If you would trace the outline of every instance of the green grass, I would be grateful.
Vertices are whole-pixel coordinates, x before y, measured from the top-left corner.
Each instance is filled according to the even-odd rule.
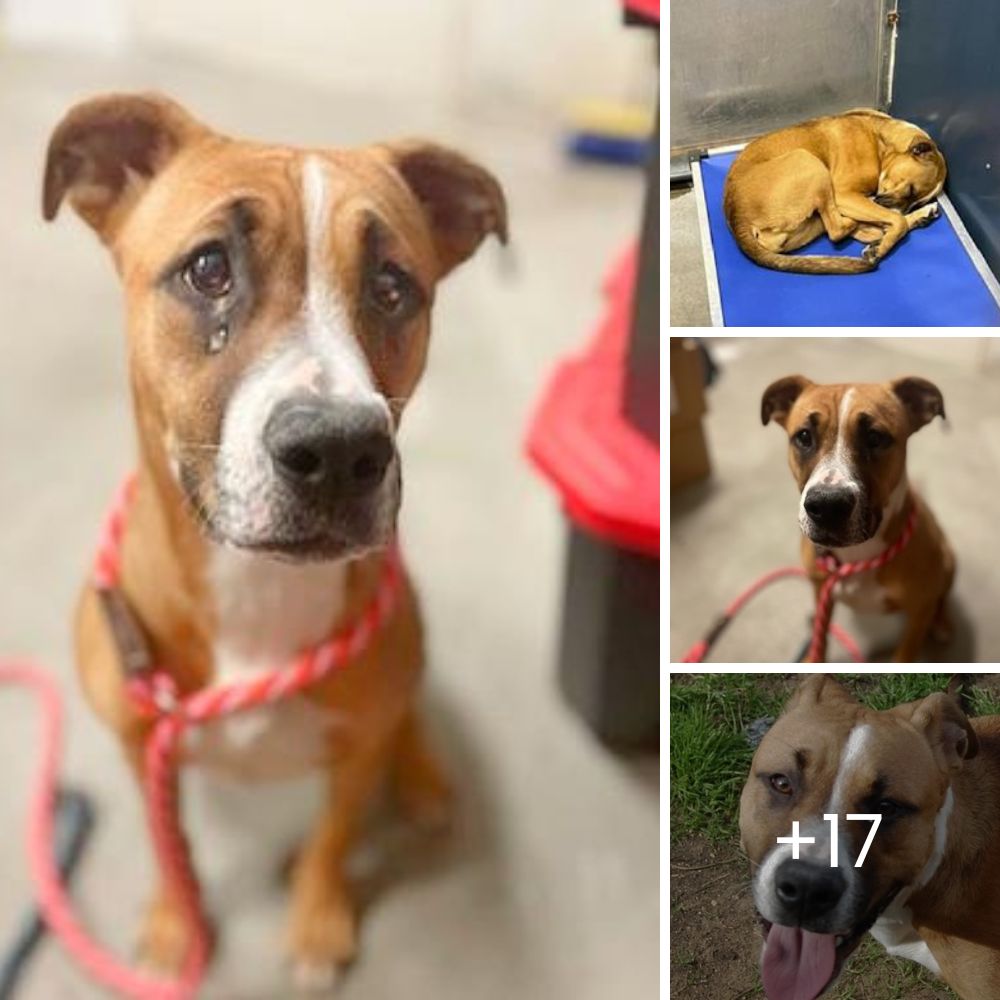
[[[856,697],[869,707],[881,711],[902,703],[916,700],[946,689],[951,678],[950,674],[927,674],[842,674],[842,679],[854,692]]]
[[[970,692],[971,709],[973,716],[1000,715],[1000,692],[978,688],[973,688]]]
[[[696,832],[718,842],[731,840],[737,837],[738,800],[754,750],[746,742],[745,728],[750,721],[766,716],[777,716],[798,680],[772,674],[708,674],[674,678],[670,693],[670,775],[671,837],[675,840]],[[944,674],[844,674],[840,678],[867,706],[881,710],[946,689],[951,676]],[[974,688],[971,699],[976,714],[1000,714],[1000,695]]]
[[[876,997],[880,1000],[904,1000],[921,987],[932,989],[937,996],[959,998],[928,970],[914,962],[890,956],[874,938],[866,936],[844,969],[836,989],[830,994],[831,1000],[871,1000]]]
[[[671,836],[677,838],[697,832],[719,841],[734,837],[736,806],[753,752],[744,735],[745,726],[757,717],[777,714],[785,696],[785,692],[770,690],[761,683],[762,675],[730,674],[712,674],[693,677],[689,683],[672,684],[670,695],[670,734]]]

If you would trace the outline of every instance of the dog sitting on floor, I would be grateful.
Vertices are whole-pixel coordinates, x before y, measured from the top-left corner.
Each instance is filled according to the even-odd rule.
[[[905,613],[907,623],[894,655],[899,662],[916,660],[929,634],[944,642],[953,631],[946,606],[956,570],[955,554],[929,506],[911,487],[905,467],[908,438],[936,417],[944,418],[944,399],[938,387],[923,378],[907,377],[884,383],[817,384],[799,374],[778,379],[766,388],[761,399],[761,423],[777,422],[788,435],[788,462],[799,491],[798,515],[802,561],[819,600],[826,574],[820,563],[820,554],[832,554],[841,564],[862,562],[879,557],[897,543],[904,545],[891,561],[836,582],[832,598],[859,611]],[[909,542],[899,542],[911,523]],[[824,636],[818,659],[826,657]]]
[[[728,225],[742,251],[757,264],[777,270],[815,274],[854,274],[872,270],[911,229],[928,225],[938,214],[936,198],[943,189],[947,171],[944,157],[930,136],[916,126],[873,109],[857,109],[838,115],[818,118],[765,135],[749,143],[735,159],[725,181],[723,206]],[[791,255],[825,232],[834,243],[850,237],[867,244],[860,257]]]
[[[371,603],[382,576],[402,494],[396,430],[425,365],[435,285],[492,234],[506,240],[506,206],[494,176],[462,155],[431,143],[411,141],[348,149],[304,149],[235,139],[212,130],[165,97],[115,94],[71,108],[50,139],[44,181],[44,216],[51,220],[66,199],[108,247],[124,286],[130,376],[139,448],[135,491],[121,541],[120,597],[147,642],[153,664],[169,673],[181,696],[276,669],[358,619]],[[369,803],[384,778],[391,775],[405,812],[418,821],[439,822],[447,815],[449,787],[425,740],[416,700],[422,661],[421,625],[412,584],[405,580],[393,614],[360,656],[301,695],[208,724],[183,748],[187,761],[243,779],[279,778],[318,770],[325,776],[325,803],[293,866],[287,949],[301,984],[326,988],[356,952],[356,915],[343,867]],[[83,690],[95,711],[111,727],[140,780],[150,722],[129,699],[120,637],[97,589],[88,584],[79,605],[76,645]],[[171,974],[184,964],[192,932],[171,886],[160,885],[141,935],[141,958],[155,970]]]

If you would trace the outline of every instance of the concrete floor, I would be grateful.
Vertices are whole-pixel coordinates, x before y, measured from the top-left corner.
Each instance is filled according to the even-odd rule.
[[[1000,405],[997,393],[1000,353],[994,340],[989,361],[982,365],[984,342],[894,339],[891,343],[853,338],[706,338],[706,343],[723,370],[718,383],[708,390],[706,428],[713,470],[712,479],[671,495],[671,658],[678,661],[728,602],[767,570],[799,562],[796,488],[787,465],[787,438],[776,425],[761,427],[758,416],[762,392],[770,382],[787,374],[802,373],[816,381],[880,381],[910,374],[931,378],[943,392],[949,427],[936,420],[910,440],[907,459],[910,481],[926,498],[956,552],[958,567],[952,603],[957,635],[949,646],[932,655],[946,661],[995,661],[1000,658],[1000,577],[996,569],[996,502],[1000,484]],[[802,581],[785,581],[769,587],[745,608],[711,653],[716,662],[788,662],[807,635],[812,601],[810,588]],[[889,650],[900,628],[898,616],[857,616],[841,606],[834,618],[860,640],[864,650]],[[830,655],[843,659],[843,650],[833,643]]]
[[[157,55],[112,62],[96,58],[5,54],[0,60],[0,301],[3,305],[3,366],[0,370],[0,570],[0,650],[34,656],[56,671],[70,701],[65,774],[97,801],[100,822],[75,887],[81,910],[100,938],[127,955],[153,875],[137,795],[113,744],[81,703],[70,670],[69,617],[106,501],[132,459],[132,433],[125,388],[119,295],[110,262],[90,232],[68,211],[51,227],[40,221],[40,173],[47,134],[73,99],[108,89],[160,87],[220,127],[273,140],[342,144],[402,134],[430,134],[482,158],[504,180],[510,200],[513,250],[505,259],[491,246],[440,290],[429,373],[404,427],[404,538],[429,625],[431,721],[462,796],[458,830],[445,845],[428,845],[385,822],[357,863],[366,905],[361,958],[337,992],[346,999],[477,997],[481,1000],[585,1000],[653,996],[658,980],[658,761],[626,762],[602,750],[560,701],[554,682],[564,534],[556,501],[522,459],[521,440],[533,400],[553,360],[584,338],[601,308],[598,287],[605,264],[638,227],[642,193],[635,173],[569,166],[559,156],[554,128],[501,106],[442,109],[400,100],[383,104]],[[284,893],[269,874],[278,858],[256,842],[260,827],[251,822],[239,850],[212,810],[194,810],[193,835],[224,935],[204,996],[230,999],[287,997],[292,990],[280,954]],[[6,691],[0,703],[0,837],[0,948],[30,896],[19,839],[38,739],[34,709]],[[55,945],[46,944],[28,973],[20,999],[101,997]]]
[[[697,200],[693,189],[671,192],[670,203],[670,322],[673,327],[708,327],[712,326],[697,212]]]

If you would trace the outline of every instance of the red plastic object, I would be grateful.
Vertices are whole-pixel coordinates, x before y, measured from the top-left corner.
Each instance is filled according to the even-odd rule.
[[[646,19],[658,22],[660,21],[660,0],[624,0],[624,7],[630,12],[646,18]]]
[[[581,528],[619,546],[659,558],[659,448],[628,423],[623,411],[625,364],[637,268],[637,247],[633,245],[620,255],[604,281],[607,310],[585,351],[562,361],[552,374],[532,419],[525,444],[529,458],[560,493],[568,516]]]

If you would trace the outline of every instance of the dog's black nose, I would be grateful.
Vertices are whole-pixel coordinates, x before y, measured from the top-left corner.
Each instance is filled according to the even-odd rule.
[[[387,413],[372,404],[310,399],[287,399],[276,406],[267,420],[263,434],[264,445],[278,474],[296,490],[312,492],[327,500],[360,497],[373,490],[381,483],[394,452]]]
[[[812,487],[806,495],[804,502],[805,511],[813,522],[819,527],[827,529],[836,529],[844,526],[853,514],[857,501],[856,495],[852,490],[842,487],[818,485]]]
[[[846,883],[839,869],[802,860],[787,859],[779,865],[775,875],[775,894],[778,901],[788,914],[802,921],[819,918],[826,914],[836,906],[845,891]]]

